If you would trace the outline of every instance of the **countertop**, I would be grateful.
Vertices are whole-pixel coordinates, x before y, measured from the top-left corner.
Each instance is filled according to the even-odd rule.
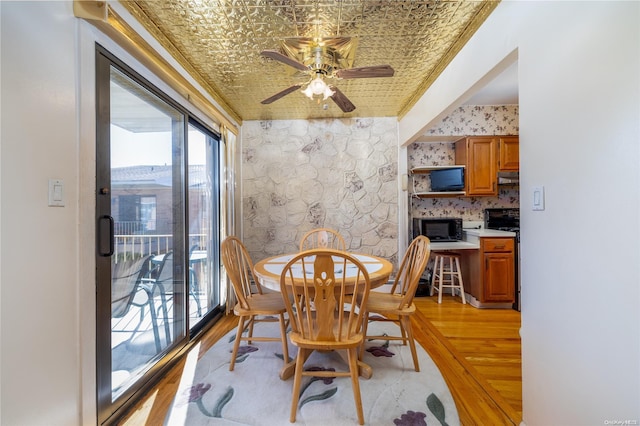
[[[482,237],[504,237],[506,238],[511,237],[515,237],[516,233],[514,232],[498,230],[488,229],[463,229],[463,239],[465,239],[464,234],[481,238]]]
[[[486,229],[463,229],[463,240],[454,242],[431,242],[431,251],[446,250],[471,250],[480,248],[480,238],[489,237],[494,237],[513,238],[516,236],[515,232]]]

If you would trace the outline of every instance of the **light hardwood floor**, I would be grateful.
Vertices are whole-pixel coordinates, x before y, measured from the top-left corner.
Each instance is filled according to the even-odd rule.
[[[444,295],[442,304],[437,304],[437,297],[419,297],[415,299],[418,309],[413,318],[415,338],[427,351],[441,371],[451,391],[457,406],[462,425],[518,425],[522,417],[520,336],[520,313],[512,310],[497,310],[477,309],[468,305],[461,305],[459,297],[454,298]],[[119,424],[129,426],[162,424],[180,381],[185,361],[180,361],[170,371],[129,413]],[[236,326],[237,318],[230,316],[224,318],[203,336],[201,342],[192,349],[199,351],[198,357],[205,353],[218,339]]]

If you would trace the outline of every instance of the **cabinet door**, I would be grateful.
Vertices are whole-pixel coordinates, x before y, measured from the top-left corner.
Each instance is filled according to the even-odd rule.
[[[498,169],[501,171],[519,171],[519,136],[511,136],[509,137],[501,137],[499,140],[499,158]]]
[[[514,285],[515,287],[514,279],[515,275],[513,253],[485,253],[484,258],[485,267],[484,274],[484,301],[489,302],[514,302]]]
[[[467,139],[467,163],[466,167],[467,179],[467,195],[497,195],[497,172],[496,167],[497,163],[496,159],[497,141],[495,138],[480,137],[471,137]]]

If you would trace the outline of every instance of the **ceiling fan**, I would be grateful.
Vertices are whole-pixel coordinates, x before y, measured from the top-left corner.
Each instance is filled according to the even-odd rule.
[[[391,77],[395,74],[392,67],[388,65],[382,65],[352,68],[357,41],[348,37],[334,37],[325,39],[311,38],[292,38],[283,40],[282,49],[285,53],[275,50],[262,50],[261,55],[267,58],[279,61],[300,71],[308,80],[307,82],[293,85],[263,100],[261,104],[269,104],[307,85],[302,92],[312,100],[316,96],[322,96],[324,100],[330,97],[343,112],[347,113],[356,109],[355,105],[334,85],[327,85],[325,78],[347,79],[364,78]]]

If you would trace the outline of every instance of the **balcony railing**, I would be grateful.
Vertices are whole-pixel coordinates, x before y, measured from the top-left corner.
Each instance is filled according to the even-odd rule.
[[[116,262],[148,255],[155,254],[165,253],[173,249],[173,235],[169,234],[157,234],[155,235],[115,235],[114,248],[114,257]],[[207,234],[189,234],[189,247],[196,246],[203,248],[207,246],[206,237]]]

